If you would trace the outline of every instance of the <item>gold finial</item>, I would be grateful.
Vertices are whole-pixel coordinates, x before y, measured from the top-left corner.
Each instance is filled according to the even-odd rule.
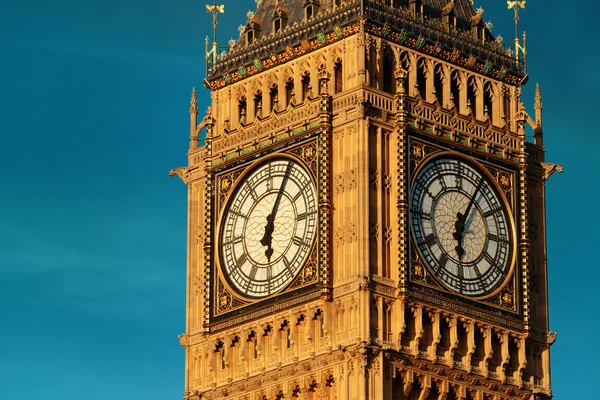
[[[520,45],[519,36],[518,23],[519,25],[519,10],[525,8],[526,0],[507,0],[508,9],[514,9],[515,35],[515,41],[514,39],[515,47],[515,56],[518,64],[520,57],[521,52],[523,56],[523,64],[526,73],[526,35],[524,32],[523,39],[523,46]]]
[[[206,38],[206,71],[207,77],[209,70],[209,61],[212,55],[212,62],[213,66],[216,62],[217,56],[217,44],[216,40],[217,28],[217,17],[219,13],[224,13],[224,5],[217,5],[215,0],[213,5],[206,5],[207,13],[213,13],[213,41],[211,51],[209,48],[208,35]]]
[[[197,114],[198,110],[197,109],[197,95],[195,87],[193,87],[190,103],[190,114]]]

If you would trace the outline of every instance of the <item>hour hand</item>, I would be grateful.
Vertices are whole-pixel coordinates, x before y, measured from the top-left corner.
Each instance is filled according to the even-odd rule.
[[[269,262],[271,257],[273,253],[273,250],[271,246],[272,242],[272,234],[274,229],[274,225],[273,218],[274,214],[272,213],[267,216],[267,223],[265,227],[265,233],[263,237],[260,241],[262,245],[267,247],[265,254]]]
[[[457,215],[457,220],[455,223],[455,232],[453,233],[453,237],[458,243],[455,249],[460,260],[462,258],[465,252],[464,248],[462,246],[463,237],[465,225],[465,217],[462,213],[458,212]]]

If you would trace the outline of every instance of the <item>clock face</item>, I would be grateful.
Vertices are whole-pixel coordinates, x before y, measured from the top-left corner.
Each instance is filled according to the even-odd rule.
[[[413,236],[419,252],[427,267],[440,283],[448,289],[469,296],[483,296],[492,292],[506,279],[513,262],[514,242],[511,217],[495,187],[479,169],[459,158],[448,156],[442,156],[429,161],[419,172],[414,181],[410,202],[410,217]]]
[[[259,298],[271,295],[286,287],[295,278],[308,257],[316,235],[317,217],[316,192],[315,185],[310,175],[298,162],[288,159],[272,159],[256,168],[241,181],[235,190],[226,207],[221,226],[221,232],[218,244],[223,271],[232,287],[246,297]]]

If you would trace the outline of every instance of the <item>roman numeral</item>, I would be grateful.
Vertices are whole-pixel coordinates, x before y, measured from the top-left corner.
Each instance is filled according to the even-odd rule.
[[[421,212],[420,214],[423,220],[424,219],[430,221],[431,219],[431,214],[426,212]]]
[[[238,267],[239,268],[240,268],[244,265],[247,260],[247,255],[248,254],[244,253],[237,259],[236,263]]]
[[[309,247],[310,244],[306,242],[301,238],[296,236],[294,236],[293,241],[295,244],[302,247],[302,246]]]
[[[496,209],[492,209],[484,213],[483,212],[483,217],[486,218],[495,214],[503,210],[501,209],[503,208],[494,208]]]
[[[494,265],[494,259],[490,254],[486,252],[484,256],[485,260],[491,265]]]
[[[251,185],[250,185],[248,181],[246,183],[247,189],[249,193],[255,202],[256,201],[258,200],[258,197]]]
[[[434,167],[433,168],[439,179],[440,184],[444,190],[448,188],[447,187],[445,181],[443,177],[442,171],[437,163],[434,163]]]
[[[506,244],[510,242],[503,236],[499,238],[497,235],[491,233],[489,234],[488,235],[488,239],[495,242],[500,243]]]
[[[290,262],[285,255],[284,255],[282,259],[283,262],[287,270],[290,266]]]
[[[296,220],[298,221],[305,220],[309,215],[313,215],[315,212],[316,211],[312,210],[297,215]]]
[[[446,265],[448,261],[448,256],[443,252],[440,257],[438,261],[439,267],[443,269]]]
[[[268,186],[268,190],[273,190],[274,188],[274,183],[273,179],[272,170],[273,166],[271,165],[269,165],[268,172],[268,180],[267,182]]]
[[[233,238],[229,237],[228,237],[226,241],[223,242],[223,245],[226,246],[232,244],[238,244],[242,242],[243,238],[243,236],[238,236]]]
[[[250,280],[254,280],[256,275],[256,273],[258,269],[256,266],[252,266],[249,276]]]
[[[430,247],[436,243],[435,235],[433,233],[426,236],[425,239],[424,243],[429,247]]]
[[[247,219],[248,216],[243,214],[240,212],[235,210],[231,210],[230,213],[237,216],[242,218]]]

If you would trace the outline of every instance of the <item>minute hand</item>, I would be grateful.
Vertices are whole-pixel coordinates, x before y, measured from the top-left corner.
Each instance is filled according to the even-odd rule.
[[[455,249],[461,260],[465,252],[464,248],[462,246],[462,242],[465,225],[466,220],[472,207],[476,197],[483,184],[483,179],[481,179],[478,184],[474,192],[471,197],[464,214],[461,214],[459,211],[457,214],[457,220],[455,224],[455,231],[453,235],[454,238],[458,243]]]
[[[468,205],[466,209],[462,219],[463,225],[466,220],[473,205],[476,197],[483,184],[483,179],[481,179],[475,191],[472,196]]]
[[[265,227],[265,233],[263,237],[260,242],[263,246],[267,246],[265,253],[269,262],[272,254],[273,250],[271,246],[272,240],[272,234],[274,230],[274,220],[285,188],[289,175],[289,173],[292,167],[292,161],[288,165],[284,175],[282,183],[277,196],[271,213],[267,217],[267,223]]]

